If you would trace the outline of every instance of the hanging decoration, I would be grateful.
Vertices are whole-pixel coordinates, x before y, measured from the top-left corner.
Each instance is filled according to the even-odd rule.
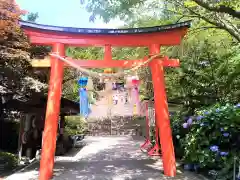
[[[89,114],[89,107],[88,96],[86,88],[88,82],[88,78],[86,77],[81,77],[78,81],[78,83],[80,87],[79,91],[80,101],[80,115],[84,117],[87,117]]]
[[[104,73],[107,74],[112,74],[113,72],[114,71],[110,68],[106,68],[108,69],[104,69]],[[104,77],[104,82],[106,82],[112,79],[110,78],[112,77]]]
[[[104,80],[105,84],[105,91],[107,99],[108,105],[108,107],[107,116],[110,117],[112,112],[111,113],[111,109],[113,104],[113,83],[111,79],[112,78],[106,78],[105,76]],[[110,68],[108,68],[104,70],[104,73],[108,74],[112,74],[113,72],[114,71]]]
[[[109,108],[111,107],[113,100],[113,96],[112,98],[113,93],[112,92],[113,88],[113,84],[111,80],[111,78],[106,78],[105,76],[104,80],[105,84],[105,89],[107,96],[108,104]],[[106,68],[108,69],[104,69],[104,73],[108,74],[112,74],[113,72],[114,71],[110,68]]]
[[[139,76],[133,76],[132,79],[132,95],[133,111],[133,115],[139,115],[140,113],[140,104],[139,91],[139,87],[140,81],[138,77]]]

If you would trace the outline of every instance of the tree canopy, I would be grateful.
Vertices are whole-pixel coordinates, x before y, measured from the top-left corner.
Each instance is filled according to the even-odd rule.
[[[197,20],[201,19],[204,21],[204,25],[200,28],[208,29],[209,28],[215,28],[222,29],[226,31],[240,43],[240,32],[239,28],[240,20],[240,2],[237,0],[230,0],[232,1],[224,0],[163,0],[150,0],[146,1],[142,0],[120,0],[116,1],[112,0],[108,1],[102,0],[88,0],[85,5],[88,11],[92,13],[90,20],[94,20],[96,16],[100,16],[102,18],[107,22],[111,19],[115,18],[119,18],[124,21],[133,19],[137,16],[142,16],[150,15],[166,17],[172,16],[176,16],[176,22],[182,20],[190,20],[188,19]],[[81,2],[84,3],[84,1]]]
[[[29,64],[28,62],[30,57],[28,51],[30,47],[27,38],[20,28],[20,27],[17,23],[19,19],[23,12],[14,4],[8,1],[1,0],[0,5],[0,16],[2,17],[0,25],[0,33],[2,37],[0,47],[1,47],[0,52],[1,61],[0,62],[1,74],[2,72],[1,84],[4,88],[11,91],[15,91],[21,89],[24,82],[22,81],[23,77],[27,75],[27,71]]]
[[[0,14],[1,18],[0,27],[0,33],[1,37],[3,37],[0,41],[0,72],[1,70],[0,79],[0,90],[1,96],[6,95],[12,98],[17,98],[30,95],[33,92],[43,90],[44,84],[40,83],[38,79],[36,79],[34,74],[30,65],[30,45],[27,37],[19,26],[18,22],[20,18],[24,13],[19,8],[13,1],[0,0]]]

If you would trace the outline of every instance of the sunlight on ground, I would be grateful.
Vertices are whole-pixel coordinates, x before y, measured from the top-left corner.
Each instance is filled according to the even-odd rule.
[[[54,170],[54,176],[53,180],[72,180],[76,179],[83,180],[134,180],[159,180],[170,179],[163,175],[162,162],[159,157],[155,157],[151,158],[149,157],[139,149],[139,145],[144,141],[137,140],[130,136],[113,136],[99,137],[93,136],[95,137],[86,137],[85,141],[88,144],[80,150],[76,150],[75,153],[71,153],[64,157],[56,157],[56,160]],[[39,164],[35,162],[35,164],[23,171],[15,174],[5,180],[14,180],[18,179],[29,180],[38,180],[38,171]],[[197,178],[191,174],[186,176],[186,178],[182,172],[178,171],[178,176],[171,180],[202,180],[202,178]]]
[[[27,177],[29,179],[36,179],[38,176],[38,171],[36,170],[32,170],[34,171],[23,172],[17,173],[5,179],[6,180],[15,180],[17,179],[22,180],[26,178]]]

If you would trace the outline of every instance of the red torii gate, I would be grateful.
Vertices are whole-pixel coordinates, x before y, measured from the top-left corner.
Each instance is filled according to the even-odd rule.
[[[165,46],[178,45],[181,41],[190,26],[190,21],[171,25],[160,26],[144,28],[120,29],[98,29],[74,28],[50,26],[20,21],[21,26],[29,38],[32,44],[44,45],[48,45],[52,46],[52,52],[63,57],[65,56],[65,45],[80,46],[101,46],[105,47],[104,60],[92,60],[84,61],[70,59],[76,64],[82,67],[96,68],[111,67],[117,67],[128,68],[133,67],[147,60],[147,56],[142,60],[112,60],[111,46],[115,46],[148,47],[150,51],[150,55],[160,54],[160,46]],[[52,176],[54,164],[54,158],[56,146],[57,127],[59,116],[60,104],[62,88],[63,72],[65,64],[64,62],[54,57],[51,57],[51,62],[44,60],[40,62],[38,67],[40,66],[44,67],[51,66],[51,70],[45,124],[43,136],[43,143],[41,160],[40,165],[40,180],[49,180]],[[156,127],[159,128],[160,142],[161,146],[164,174],[168,176],[176,176],[176,171],[175,154],[172,139],[172,134],[170,124],[167,99],[165,90],[164,75],[163,67],[175,67],[179,66],[179,61],[170,59],[165,57],[161,59],[157,58],[148,63],[151,69],[153,82],[154,92],[156,119]]]

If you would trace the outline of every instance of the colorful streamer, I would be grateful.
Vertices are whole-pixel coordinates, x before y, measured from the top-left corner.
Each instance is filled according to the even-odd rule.
[[[87,117],[89,114],[90,113],[89,108],[89,104],[87,91],[85,87],[86,87],[88,82],[88,78],[86,77],[81,77],[78,82],[78,83],[80,87],[79,91],[80,103],[79,101],[80,107],[80,115],[84,117]]]
[[[80,88],[79,92],[80,100],[80,115],[84,117],[87,117],[89,114],[89,105],[87,92],[86,88]]]

